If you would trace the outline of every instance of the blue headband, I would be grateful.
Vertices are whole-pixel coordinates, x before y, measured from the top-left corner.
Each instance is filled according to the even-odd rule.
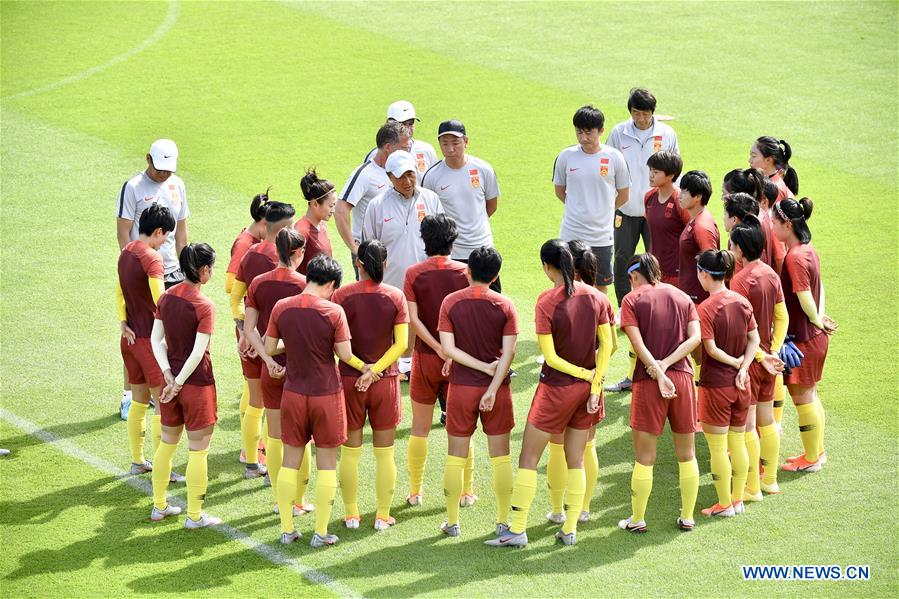
[[[715,276],[724,276],[726,273],[723,271],[713,271],[703,267],[697,263],[697,269],[705,272],[710,275]]]
[[[629,274],[639,269],[640,267],[640,263],[638,262],[632,265],[628,268],[627,269],[627,274]]]

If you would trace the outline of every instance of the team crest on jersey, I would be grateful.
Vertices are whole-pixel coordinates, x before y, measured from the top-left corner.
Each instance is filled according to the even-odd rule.
[[[416,153],[417,165],[418,170],[422,173],[426,171],[425,155],[422,153]]]
[[[172,205],[176,214],[180,212],[181,201],[180,192],[176,184],[171,183],[167,185],[170,195]]]
[[[653,152],[657,152],[661,151],[662,147],[662,136],[660,135],[656,135],[655,137],[654,135]]]
[[[600,176],[607,176],[609,173],[609,158],[600,158]]]
[[[673,203],[669,202],[666,205],[664,215],[666,219],[671,218],[673,213]]]
[[[424,201],[419,200],[416,205],[417,214],[419,223],[423,221],[426,215],[426,209]]]
[[[480,187],[479,173],[477,169],[469,169],[469,172],[471,181],[471,185],[474,189]]]

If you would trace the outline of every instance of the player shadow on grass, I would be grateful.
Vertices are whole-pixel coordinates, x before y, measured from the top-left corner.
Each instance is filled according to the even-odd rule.
[[[2,446],[9,449],[14,453],[19,453],[24,449],[46,443],[37,436],[44,432],[49,434],[58,439],[68,439],[88,434],[108,428],[121,422],[119,414],[109,414],[90,420],[72,423],[64,423],[41,428],[33,434],[23,433],[2,439]]]

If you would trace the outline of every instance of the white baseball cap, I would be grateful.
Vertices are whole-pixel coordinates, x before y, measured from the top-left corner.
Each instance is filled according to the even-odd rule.
[[[165,171],[176,172],[178,153],[178,149],[174,141],[167,139],[159,139],[152,143],[149,152],[154,168],[161,171]]]
[[[401,150],[390,153],[385,165],[385,170],[389,173],[398,178],[409,171],[417,172],[417,165],[415,160],[409,152]]]
[[[411,119],[420,120],[416,117],[416,113],[413,106],[409,101],[401,100],[393,103],[388,107],[387,114],[388,120],[394,120],[400,122],[404,122]]]

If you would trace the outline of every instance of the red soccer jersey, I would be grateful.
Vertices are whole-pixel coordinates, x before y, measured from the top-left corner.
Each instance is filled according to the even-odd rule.
[[[715,250],[719,249],[720,238],[718,229],[714,219],[705,207],[692,221],[686,225],[679,239],[679,278],[678,287],[691,298],[694,303],[698,304],[709,296],[703,289],[697,277],[696,256],[706,250]]]
[[[658,360],[665,358],[674,352],[688,337],[687,330],[688,322],[699,319],[695,306],[689,297],[674,286],[658,282],[655,286],[645,285],[634,289],[624,297],[620,310],[621,328],[637,327],[649,352]],[[651,379],[642,361],[638,360],[634,374],[634,382]],[[692,368],[687,358],[685,357],[668,368],[672,370],[692,373]]]
[[[245,307],[256,309],[259,313],[256,328],[261,337],[265,335],[270,317],[276,303],[282,299],[300,294],[306,286],[306,280],[304,276],[288,268],[279,267],[254,278],[248,289],[245,302]],[[283,365],[287,362],[283,354],[275,356],[275,360]]]
[[[249,249],[260,241],[252,235],[245,229],[243,229],[232,244],[229,264],[226,271],[228,273],[237,273],[240,262]]]
[[[650,245],[649,252],[657,258],[660,264],[662,275],[668,277],[677,277],[679,270],[679,249],[680,237],[685,227],[690,220],[689,213],[681,208],[678,201],[680,193],[679,189],[675,188],[673,193],[665,203],[659,202],[659,191],[656,187],[645,194],[645,216],[650,232]]]
[[[323,221],[316,228],[308,218],[304,216],[294,224],[294,229],[304,236],[305,240],[305,247],[304,258],[297,270],[305,276],[308,264],[312,259],[321,254],[332,257],[332,246],[327,231],[326,223]]]
[[[352,339],[353,354],[367,364],[374,364],[384,355],[394,342],[393,329],[395,325],[409,322],[407,302],[401,291],[393,286],[368,280],[364,280],[340,288],[334,293],[332,300],[344,309]],[[359,376],[360,372],[341,361],[338,366],[341,376]],[[398,369],[395,363],[383,372],[383,376],[397,376]]]
[[[775,235],[773,221],[769,214],[764,212],[760,212],[759,216],[765,238],[765,246],[761,258],[762,261],[773,269],[779,274],[782,269],[783,262],[786,254],[786,249],[784,243],[778,240]]]
[[[775,201],[775,203],[782,201],[784,199],[794,197],[793,193],[788,188],[783,179],[783,173],[780,171],[776,171],[769,179],[778,187],[778,195]]]
[[[279,300],[272,311],[266,333],[269,338],[283,339],[287,358],[287,370],[284,389],[291,392],[314,396],[329,395],[338,392],[342,389],[334,354],[334,344],[352,339],[345,314],[339,305],[311,294],[303,294]]]
[[[195,287],[183,281],[172,287],[161,296],[154,317],[163,322],[168,358],[172,372],[176,377],[193,350],[197,333],[212,334],[215,326],[215,305]],[[201,386],[215,384],[208,345],[202,360],[184,384]]]
[[[543,292],[538,298],[535,309],[536,331],[538,335],[552,334],[556,354],[571,364],[590,370],[596,368],[597,330],[599,325],[608,323],[612,310],[607,296],[594,288],[581,282],[574,282],[574,293],[570,296],[566,295],[564,286],[555,287]],[[566,386],[581,380],[558,371],[544,364],[540,376],[540,382],[553,386]]]
[[[751,304],[745,297],[731,290],[726,289],[721,292],[712,295],[698,306],[702,339],[713,339],[717,347],[729,355],[739,357],[744,354],[748,343],[747,333],[757,328]],[[703,349],[699,385],[706,387],[734,387],[737,369],[711,358]]]
[[[118,260],[118,277],[125,301],[128,326],[134,331],[136,338],[150,338],[156,307],[148,282],[149,278],[163,279],[164,275],[163,259],[159,253],[141,240],[134,240],[124,247]]]
[[[517,314],[512,301],[500,294],[485,287],[472,286],[449,294],[442,303],[439,316],[438,331],[453,333],[457,348],[475,358],[489,364],[501,357],[503,337],[518,334]],[[492,377],[484,373],[454,362],[451,369],[450,384],[484,387],[489,386],[492,381]],[[507,384],[511,381],[507,375],[502,384]]]
[[[799,244],[787,251],[783,268],[780,275],[789,318],[788,333],[795,335],[795,341],[806,341],[824,332],[811,323],[800,305],[797,293],[801,291],[811,291],[816,306],[820,306],[820,259],[811,244]]]
[[[406,272],[404,284],[404,293],[407,301],[416,303],[418,317],[432,335],[439,340],[438,323],[441,304],[447,295],[467,287],[469,283],[466,275],[467,267],[464,263],[454,261],[445,256],[433,256],[408,268]],[[416,338],[415,351],[432,354],[436,354],[421,338]]]
[[[240,262],[235,277],[237,281],[243,282],[248,286],[256,276],[270,271],[277,267],[279,260],[277,250],[275,244],[266,240],[264,240],[250,247]]]
[[[760,261],[756,261],[749,264],[733,277],[730,284],[730,288],[747,299],[752,307],[760,338],[760,349],[770,354],[773,328],[774,305],[784,301],[782,285],[779,277],[770,266]]]

